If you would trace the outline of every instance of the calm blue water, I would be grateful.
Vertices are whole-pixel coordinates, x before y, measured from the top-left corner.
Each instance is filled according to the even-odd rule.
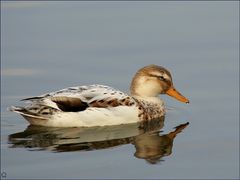
[[[1,137],[1,175],[3,179],[18,178],[32,179],[37,178],[148,178],[166,179],[175,178],[221,179],[239,178],[239,8],[239,2],[205,2],[1,2]],[[184,95],[190,99],[190,105],[182,104],[167,96],[162,96],[168,107],[168,111],[164,121],[139,129],[137,124],[113,127],[92,129],[68,129],[29,127],[27,122],[18,115],[7,111],[7,107],[20,104],[19,100],[26,97],[33,96],[71,86],[97,83],[112,86],[128,93],[129,84],[133,75],[138,69],[148,64],[157,64],[168,68],[172,73],[176,88]]]

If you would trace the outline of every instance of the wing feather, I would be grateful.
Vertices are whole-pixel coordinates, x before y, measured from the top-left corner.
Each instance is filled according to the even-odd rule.
[[[114,107],[122,105],[132,105],[135,103],[134,99],[123,93],[110,87],[101,85],[92,85],[88,86],[84,86],[72,87],[46,94],[40,96],[23,99],[24,100],[32,101],[33,103],[38,104],[46,104],[46,106],[48,106],[59,109],[59,110],[69,112],[75,112],[82,111],[88,108],[89,107],[94,107],[103,108]]]
[[[54,97],[51,97],[51,100],[57,104],[58,108],[62,110],[62,111],[69,112],[76,112],[85,110],[85,109],[90,106],[87,103],[82,101],[81,99],[77,98],[62,96],[58,96]]]

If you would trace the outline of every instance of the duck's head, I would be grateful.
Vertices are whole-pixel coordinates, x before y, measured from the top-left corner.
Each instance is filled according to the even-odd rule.
[[[144,67],[139,70],[138,71],[133,78],[131,85],[131,95],[133,96],[146,97],[156,97],[160,94],[167,94],[182,102],[187,103],[189,103],[189,100],[176,90],[173,84],[172,78],[170,72],[166,69],[163,67],[155,65],[149,65]]]

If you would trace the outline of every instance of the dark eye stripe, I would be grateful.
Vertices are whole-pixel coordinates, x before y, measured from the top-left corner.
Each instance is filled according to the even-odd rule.
[[[158,78],[159,79],[163,81],[167,81],[167,79],[166,79],[162,76],[155,75],[153,74],[149,74],[149,76]]]
[[[168,79],[163,76],[163,75],[149,74],[147,74],[151,77],[154,77],[158,79],[163,82],[168,83],[166,84],[171,84],[171,79]],[[171,77],[170,76],[170,78],[171,78]]]

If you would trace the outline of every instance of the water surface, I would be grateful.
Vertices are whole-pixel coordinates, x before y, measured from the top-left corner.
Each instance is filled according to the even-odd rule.
[[[239,179],[239,8],[239,2],[205,2],[57,2],[1,2],[1,137],[1,173],[3,178],[116,178],[124,178],[147,179],[151,178],[164,179],[176,178],[221,179]],[[92,129],[57,129],[34,127],[28,127],[28,123],[18,115],[7,111],[7,107],[20,104],[20,99],[72,86],[96,83],[108,85],[127,92],[133,74],[140,68],[148,64],[156,64],[164,66],[171,71],[176,88],[184,95],[190,99],[190,105],[182,104],[167,96],[162,96],[168,107],[167,114],[164,120],[152,129],[139,129],[139,124],[132,124],[127,126],[107,127]]]

